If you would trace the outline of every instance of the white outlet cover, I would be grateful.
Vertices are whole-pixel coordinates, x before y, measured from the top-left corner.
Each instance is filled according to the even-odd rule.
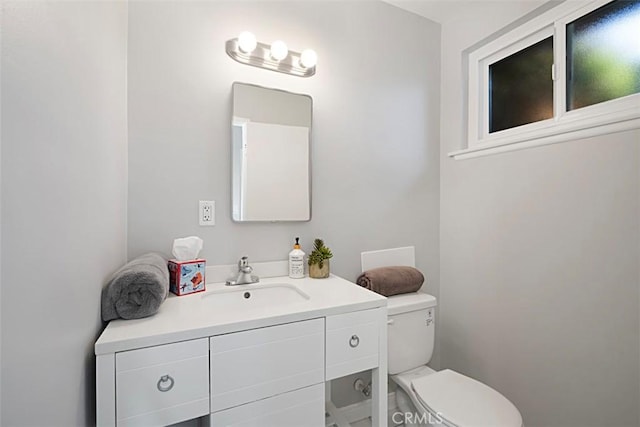
[[[198,213],[199,219],[199,226],[215,226],[215,201],[199,201],[199,209]]]

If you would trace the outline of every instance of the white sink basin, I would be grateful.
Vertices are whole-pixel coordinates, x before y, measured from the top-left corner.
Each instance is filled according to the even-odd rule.
[[[216,291],[203,295],[203,301],[207,309],[220,310],[231,312],[246,311],[246,310],[268,308],[304,302],[311,298],[305,293],[292,284],[282,283],[274,283],[272,284],[263,284],[241,285],[227,289]]]

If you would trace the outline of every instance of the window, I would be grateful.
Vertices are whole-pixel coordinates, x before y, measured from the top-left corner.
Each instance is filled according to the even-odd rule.
[[[495,38],[469,54],[468,87],[468,148],[451,154],[455,158],[474,157],[490,153],[552,143],[630,129],[640,128],[640,0],[596,0],[585,4],[568,1]]]
[[[551,118],[553,117],[553,82],[551,76],[553,61],[553,38],[549,37],[541,41],[494,63],[489,66],[489,129],[490,133]]]
[[[567,68],[566,72],[567,86],[567,109],[572,110],[640,92],[640,1],[614,1],[575,20],[567,25],[566,36]]]

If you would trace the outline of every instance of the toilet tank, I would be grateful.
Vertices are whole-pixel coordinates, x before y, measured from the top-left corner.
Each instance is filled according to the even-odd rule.
[[[426,364],[430,361],[433,353],[435,334],[435,309],[437,302],[435,297],[421,292],[416,292],[388,297],[388,370],[391,375],[407,371]]]

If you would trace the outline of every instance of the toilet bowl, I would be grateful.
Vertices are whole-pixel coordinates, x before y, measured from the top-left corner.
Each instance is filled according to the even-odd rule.
[[[522,418],[516,407],[504,396],[490,387],[476,380],[451,370],[434,371],[426,365],[430,360],[433,353],[435,330],[435,308],[437,304],[435,297],[423,293],[418,292],[388,297],[388,366],[392,381],[397,384],[396,401],[398,408],[391,416],[392,422],[409,426],[429,426],[436,425],[450,427],[522,427]]]

